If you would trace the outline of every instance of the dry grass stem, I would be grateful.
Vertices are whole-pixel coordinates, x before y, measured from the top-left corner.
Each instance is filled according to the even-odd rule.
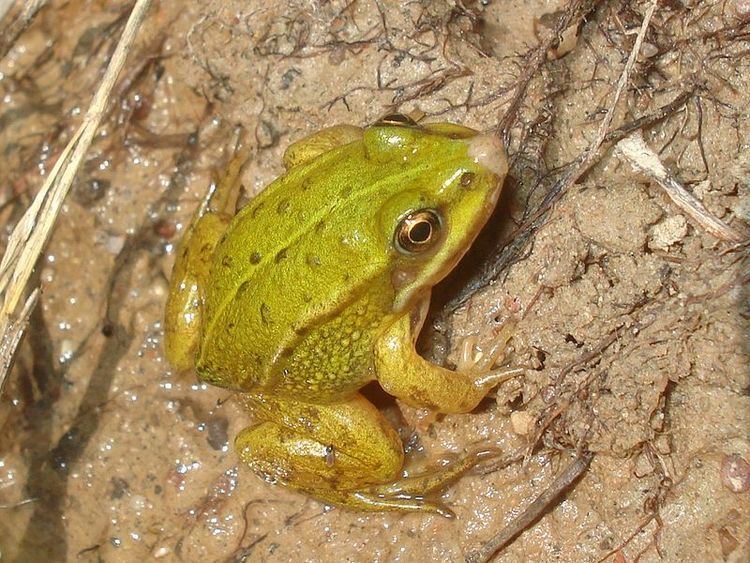
[[[527,508],[491,539],[478,549],[470,553],[466,558],[467,563],[483,563],[490,560],[496,552],[506,546],[526,529],[539,519],[548,508],[573,484],[578,480],[589,466],[593,457],[592,453],[586,452],[577,457]]]
[[[14,0],[0,0],[0,21],[10,9],[12,6],[14,2]]]
[[[31,314],[38,300],[40,292],[39,288],[35,288],[26,300],[22,309],[17,318],[13,320],[7,325],[7,329],[0,341],[0,395],[4,388],[5,376],[10,370],[14,357],[14,353],[18,346],[23,335]]]
[[[502,250],[501,255],[492,261],[491,267],[482,272],[478,277],[466,284],[465,288],[453,299],[446,303],[441,314],[446,315],[456,310],[463,305],[477,292],[499,277],[502,271],[520,255],[538,229],[543,225],[556,202],[560,200],[570,187],[576,183],[596,162],[602,151],[603,144],[610,142],[610,134],[618,134],[618,131],[608,132],[620,99],[627,85],[658,1],[653,0],[649,5],[630,54],[619,78],[611,101],[592,142],[570,165],[567,172],[559,178],[536,209],[517,230],[513,241]],[[682,105],[682,95],[678,100]]]
[[[15,17],[9,17],[9,21],[3,22],[2,29],[0,29],[0,59],[4,58],[19,36],[27,28],[41,8],[47,4],[49,0],[31,0],[26,2],[18,2],[23,4],[18,13]],[[13,0],[0,0],[0,20],[2,20],[11,9],[13,4]]]
[[[597,156],[601,147],[605,140],[607,133],[612,122],[617,105],[628,83],[631,72],[639,54],[644,38],[657,5],[657,0],[653,0],[648,7],[638,34],[616,86],[614,95],[609,107],[598,129],[594,141],[586,153],[577,169],[578,174],[574,174],[570,181],[571,186],[586,171],[591,163]]]
[[[61,154],[46,181],[11,234],[5,254],[0,265],[0,292],[4,296],[0,313],[0,390],[7,375],[15,348],[26,325],[22,315],[15,317],[15,312],[27,289],[28,280],[53,228],[63,202],[71,186],[78,169],[88,151],[108,102],[109,97],[139,28],[151,3],[151,0],[137,0],[103,77],[81,124]],[[35,301],[27,300],[25,309],[29,309]]]
[[[616,145],[617,153],[629,161],[634,168],[646,174],[660,185],[665,191],[674,204],[687,214],[690,218],[707,231],[722,240],[740,244],[745,241],[746,237],[707,211],[700,201],[684,188],[666,169],[655,152],[646,144],[641,131],[635,131]]]
[[[519,535],[536,521],[551,506],[561,493],[573,484],[589,466],[593,454],[586,453],[581,455],[522,513],[479,549],[469,554],[466,559],[469,563],[482,563],[490,560],[494,554],[508,545]],[[614,94],[607,111],[597,131],[595,139],[579,160],[579,164],[566,179],[568,186],[573,184],[589,167],[596,158],[604,142],[612,122],[617,105],[628,83],[630,74],[636,61],[647,30],[657,5],[657,0],[652,0],[648,7],[632,49],[615,88]]]

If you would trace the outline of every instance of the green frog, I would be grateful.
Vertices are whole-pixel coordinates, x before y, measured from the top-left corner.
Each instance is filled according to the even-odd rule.
[[[463,256],[494,209],[508,165],[500,139],[450,122],[419,124],[407,116],[394,113],[365,128],[343,125],[324,129],[290,145],[282,158],[287,171],[236,213],[243,158],[235,158],[196,211],[177,252],[166,310],[165,345],[168,361],[178,370],[195,369],[201,380],[237,391],[255,423],[238,434],[234,444],[241,459],[266,480],[286,485],[325,502],[359,510],[410,510],[452,515],[438,495],[462,473],[494,452],[479,449],[449,464],[416,476],[401,477],[405,451],[395,430],[359,390],[374,379],[387,392],[408,404],[444,413],[470,412],[506,374],[457,372],[429,363],[415,352],[415,342],[424,321],[433,286],[443,279]]]

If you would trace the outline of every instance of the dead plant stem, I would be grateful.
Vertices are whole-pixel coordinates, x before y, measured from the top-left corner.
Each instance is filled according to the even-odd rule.
[[[109,101],[110,95],[150,4],[152,0],[137,0],[103,77],[82,122],[61,154],[44,184],[9,237],[8,245],[0,266],[0,294],[4,295],[0,313],[0,390],[12,363],[12,358],[26,324],[24,315],[16,316],[18,307],[28,289],[28,282],[33,269],[49,237],[65,198],[69,191],[76,174],[90,146]],[[36,290],[25,300],[24,311],[29,311],[36,299]]]

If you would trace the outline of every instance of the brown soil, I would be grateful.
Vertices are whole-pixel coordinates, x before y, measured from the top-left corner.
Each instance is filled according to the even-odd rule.
[[[558,48],[537,50],[566,7],[566,2],[503,0],[483,2],[192,2],[156,3],[145,22],[101,128],[35,274],[44,291],[0,402],[0,553],[4,561],[136,561],[152,558],[187,561],[461,561],[520,514],[581,452],[593,452],[593,461],[576,483],[497,557],[497,561],[738,561],[750,558],[750,406],[748,258],[746,251],[716,238],[674,206],[659,186],[617,157],[610,142],[573,186],[558,182],[593,141],[646,10],[647,2],[587,1]],[[239,137],[256,149],[244,177],[249,198],[281,172],[281,156],[288,143],[323,126],[345,122],[364,125],[395,109],[508,133],[511,170],[501,204],[477,247],[437,292],[431,325],[421,341],[427,355],[455,365],[466,341],[486,350],[506,322],[516,324],[507,361],[529,367],[523,376],[504,383],[476,412],[430,419],[403,405],[402,432],[410,441],[409,468],[479,444],[494,444],[507,453],[507,460],[461,479],[445,496],[457,519],[409,514],[363,514],[332,508],[262,481],[239,464],[230,441],[249,420],[228,393],[171,371],[163,356],[163,309],[176,241],[215,172],[226,163]],[[642,133],[669,171],[713,214],[747,237],[750,230],[750,5],[746,0],[660,1],[610,130],[618,130],[645,116]],[[131,4],[75,1],[46,5],[0,61],[0,214],[6,237],[79,122],[125,22]],[[547,213],[529,230],[529,219],[541,204]],[[562,186],[554,207],[544,207],[544,197]]]

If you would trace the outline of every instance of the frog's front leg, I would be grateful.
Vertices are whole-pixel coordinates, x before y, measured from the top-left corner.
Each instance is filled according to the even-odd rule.
[[[377,378],[384,390],[412,406],[428,408],[443,413],[461,413],[468,412],[475,408],[491,389],[509,378],[524,372],[519,368],[512,368],[488,371],[484,373],[473,373],[469,371],[452,371],[430,363],[417,354],[414,345],[414,335],[418,333],[426,313],[426,305],[429,299],[425,299],[422,307],[417,307],[413,313],[404,314],[381,336],[375,347]]]
[[[211,263],[215,247],[234,214],[241,184],[240,180],[241,170],[248,157],[248,151],[240,151],[232,160],[223,176],[208,193],[195,213],[178,248],[171,278],[165,313],[165,350],[168,361],[180,371],[193,368],[196,349],[200,340],[203,311],[203,291],[209,279]]]
[[[470,457],[446,470],[441,469],[408,479],[399,479],[404,457],[401,441],[395,431],[372,404],[359,393],[347,400],[326,404],[313,404],[286,397],[258,393],[241,395],[241,400],[259,424],[241,432],[234,442],[241,459],[259,475],[308,494],[323,501],[359,510],[392,510],[433,512],[448,516],[453,514],[439,502],[425,499],[424,494],[441,489],[477,462],[477,456]]]

